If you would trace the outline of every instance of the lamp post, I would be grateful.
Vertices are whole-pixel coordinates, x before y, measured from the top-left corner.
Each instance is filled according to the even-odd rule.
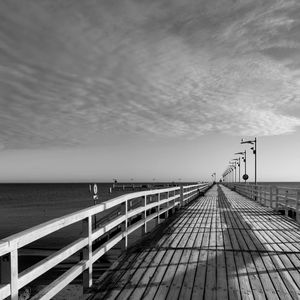
[[[230,161],[230,165],[232,166],[234,173],[234,180],[236,183],[236,161]]]
[[[247,162],[246,155],[246,150],[243,152],[238,152],[234,154],[239,155],[243,155],[242,160],[243,158],[244,166],[244,174],[243,178],[245,182],[245,184],[247,179],[244,178],[245,175],[247,175],[246,170],[246,160]]]
[[[256,136],[254,140],[249,140],[245,141],[244,139],[241,140],[241,144],[245,144],[247,143],[253,145],[255,145],[250,149],[252,150],[254,155],[255,155],[255,186],[257,183],[257,139]]]
[[[237,162],[237,166],[239,167],[239,183],[240,181],[240,156],[238,159],[236,158],[232,160]]]

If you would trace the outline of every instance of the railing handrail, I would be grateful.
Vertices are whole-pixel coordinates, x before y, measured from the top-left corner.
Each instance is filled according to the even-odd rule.
[[[71,256],[78,251],[84,249],[88,249],[82,260],[78,263],[61,278],[65,285],[87,269],[92,270],[92,264],[111,248],[124,238],[127,246],[127,236],[132,232],[142,226],[147,224],[153,218],[157,217],[178,205],[183,205],[196,195],[209,187],[208,182],[194,185],[180,186],[136,192],[123,195],[103,202],[94,206],[83,209],[54,219],[35,226],[0,240],[0,257],[9,253],[10,255],[10,266],[11,278],[10,283],[4,284],[0,284],[0,300],[10,296],[12,300],[18,299],[18,290],[57,265],[63,260]],[[78,222],[84,222],[85,233],[75,241],[49,256],[33,266],[18,274],[18,249],[23,247],[52,233]],[[104,211],[120,205],[124,207],[122,214],[92,230],[92,217]],[[93,241],[98,239],[110,230],[115,228],[120,225],[124,227],[121,232],[93,251],[92,246]],[[59,284],[59,289],[54,285],[45,288],[45,292],[40,293],[46,298],[60,291],[62,284]],[[129,210],[127,201],[142,197],[142,204],[136,208]],[[142,220],[128,226],[127,221],[133,217],[142,214]],[[157,195],[157,201],[147,203],[147,196]],[[157,206],[157,212],[153,213],[147,215],[146,211]],[[89,272],[88,286],[91,282],[91,272]],[[167,192],[167,198],[159,196]],[[163,205],[167,206],[162,209]]]
[[[259,184],[259,183],[255,185],[254,183],[246,183],[246,184],[242,182],[238,182],[234,183],[230,182],[232,183],[224,183],[227,184],[232,184],[244,186],[249,186],[266,187],[275,187],[281,190],[287,190],[300,191],[300,188],[290,187],[283,186],[279,186],[275,184]]]
[[[277,186],[276,184],[267,185],[261,184],[239,183],[231,182],[229,183],[223,183],[225,186],[234,187],[237,192],[251,199],[256,200],[263,205],[268,206],[277,210],[283,210],[285,215],[285,216],[289,216],[289,210],[293,210],[296,220],[296,222],[300,223],[300,188],[288,187]]]
[[[12,249],[16,248],[20,248],[43,237],[68,226],[78,222],[81,220],[99,213],[107,209],[114,207],[123,203],[126,201],[144,196],[153,195],[159,193],[166,193],[164,192],[179,190],[181,187],[171,187],[173,188],[151,190],[147,191],[143,191],[131,193],[119,196],[96,205],[56,218],[35,226],[0,240],[0,256],[4,255],[11,251]],[[8,245],[7,251],[3,252],[3,245],[4,243]],[[43,229],[42,235],[38,234]]]

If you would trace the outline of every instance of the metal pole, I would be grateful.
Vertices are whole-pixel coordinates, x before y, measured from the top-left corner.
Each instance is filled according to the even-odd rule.
[[[257,183],[257,141],[256,136],[254,141],[255,143],[255,186]]]
[[[239,159],[239,163],[238,161],[239,171],[239,184],[240,182],[240,156]]]
[[[246,149],[245,151],[245,162],[244,160],[245,164],[245,175],[246,173],[246,159],[247,161],[246,154]],[[245,182],[246,184],[246,179]]]

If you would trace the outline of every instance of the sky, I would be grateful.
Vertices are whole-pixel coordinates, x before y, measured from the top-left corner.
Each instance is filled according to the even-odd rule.
[[[248,175],[254,180],[254,157],[248,145],[240,145],[240,139],[257,137],[258,181],[300,181],[300,0],[116,0],[112,1],[50,0],[2,0],[0,4],[0,182],[65,181],[111,181],[115,178],[121,181],[178,181],[210,180],[215,171],[219,179],[235,152],[248,150]]]

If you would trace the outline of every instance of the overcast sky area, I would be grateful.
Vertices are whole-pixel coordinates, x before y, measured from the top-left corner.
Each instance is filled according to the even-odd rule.
[[[253,155],[247,145],[240,145],[240,139],[258,137],[258,181],[300,181],[300,0],[116,0],[112,1],[52,0],[1,0],[0,5],[0,182],[33,181],[109,181],[113,179],[142,181],[163,180],[209,180],[213,171],[220,177],[236,151],[249,150],[249,177],[253,180]]]

